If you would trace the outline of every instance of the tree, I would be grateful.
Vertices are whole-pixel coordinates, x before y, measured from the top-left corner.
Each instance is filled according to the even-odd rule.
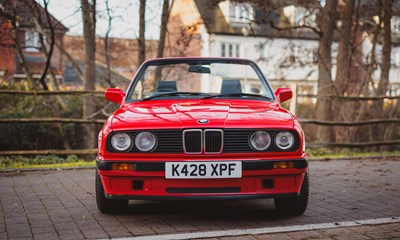
[[[174,2],[173,0],[172,1],[171,6],[170,8],[169,1],[170,0],[164,0],[162,13],[160,29],[160,34],[157,52],[157,58],[159,58],[163,57],[164,52],[166,35],[168,22],[170,13],[170,9],[171,9]]]
[[[140,17],[139,24],[139,29],[138,48],[139,48],[138,63],[139,65],[143,63],[145,61],[146,57],[145,50],[146,52],[145,35],[145,14],[146,0],[140,0],[140,8],[139,13]]]
[[[169,0],[164,0],[162,13],[160,29],[160,35],[158,45],[157,54],[157,58],[159,58],[163,57],[164,53],[166,38],[167,29],[170,12],[171,9],[174,2],[173,0],[170,8],[169,1]],[[156,81],[160,80],[161,76],[161,68],[157,66],[155,73],[155,77]]]
[[[339,43],[337,61],[337,67],[335,85],[338,94],[341,95],[346,91],[347,86],[350,81],[351,58],[352,58],[351,51],[352,45],[351,38],[351,34],[353,27],[353,20],[354,0],[347,0],[344,9],[343,17],[341,19],[341,27],[338,34],[339,38]]]
[[[84,35],[85,61],[84,76],[84,90],[95,90],[95,80],[96,76],[95,71],[95,45],[96,13],[96,0],[88,1],[90,0],[81,0],[82,9],[83,29]],[[96,138],[95,124],[87,124],[83,126],[84,144],[84,148],[93,148],[97,145]],[[96,111],[96,106],[95,101],[93,96],[83,96],[83,118],[88,119],[92,118],[92,114]]]
[[[106,59],[107,73],[106,81],[107,81],[110,87],[114,87],[114,84],[112,83],[111,76],[111,68],[110,55],[109,36],[110,33],[112,28],[111,27],[113,17],[111,15],[111,11],[109,5],[109,0],[106,0],[105,5],[106,3],[106,11],[108,19],[108,25],[104,40],[105,58]]]
[[[333,116],[332,113],[332,100],[326,97],[334,94],[334,84],[333,84],[331,71],[332,67],[332,48],[333,36],[336,20],[336,14],[337,0],[327,0],[325,6],[321,10],[319,16],[319,28],[323,30],[319,40],[318,59],[318,97],[316,113],[319,120],[331,120]],[[332,142],[334,136],[329,127],[318,126],[317,131],[317,140],[323,142]]]
[[[25,74],[27,79],[28,89],[36,89],[36,84],[34,79],[31,73],[25,60],[25,59],[21,45],[20,46],[21,40],[19,34],[19,30],[18,15],[16,7],[16,5],[13,1],[7,0],[3,2],[2,1],[2,5],[0,5],[0,17],[11,23],[12,30],[13,46],[15,49],[18,60],[18,64],[22,67],[23,71]]]

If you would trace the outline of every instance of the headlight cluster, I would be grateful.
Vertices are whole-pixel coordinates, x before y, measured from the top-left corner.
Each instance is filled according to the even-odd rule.
[[[157,139],[155,135],[151,132],[141,132],[136,135],[133,141],[129,134],[122,132],[121,133],[117,133],[112,136],[111,139],[111,144],[113,148],[117,151],[123,152],[127,151],[131,149],[134,143],[137,149],[143,152],[148,152],[152,150],[156,147],[157,141]]]
[[[272,141],[272,139],[269,133],[265,131],[260,130],[253,132],[250,136],[249,141],[250,145],[254,150],[258,151],[262,151],[267,149],[270,145]],[[290,149],[293,145],[295,140],[294,135],[290,132],[286,131],[282,131],[276,134],[275,135],[273,140],[274,142],[276,147],[277,147],[281,150],[286,150]]]

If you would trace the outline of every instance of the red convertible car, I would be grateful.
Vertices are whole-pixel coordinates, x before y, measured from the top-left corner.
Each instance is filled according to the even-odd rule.
[[[108,119],[99,134],[96,179],[96,194],[97,206],[101,212],[110,213],[120,211],[126,208],[130,199],[152,200],[205,200],[273,198],[278,211],[288,214],[301,214],[306,210],[309,192],[308,161],[305,151],[304,133],[299,123],[291,113],[279,105],[292,97],[292,91],[287,88],[279,88],[274,92],[266,79],[256,64],[250,60],[231,58],[164,58],[146,61],[139,69],[126,92],[116,88],[106,89],[105,98],[121,105]]]

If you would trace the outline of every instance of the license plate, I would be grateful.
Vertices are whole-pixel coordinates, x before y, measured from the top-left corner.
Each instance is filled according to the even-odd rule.
[[[209,178],[207,179],[216,178],[242,178],[242,163],[239,161],[232,161],[230,162],[166,162],[165,170],[167,179],[188,179]]]

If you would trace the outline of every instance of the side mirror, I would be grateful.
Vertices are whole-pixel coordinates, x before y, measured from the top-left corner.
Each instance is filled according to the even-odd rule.
[[[278,88],[275,92],[275,94],[277,98],[278,102],[280,102],[281,103],[286,101],[292,98],[293,94],[291,89],[289,88]]]
[[[121,89],[115,88],[107,88],[105,92],[105,98],[109,101],[114,102],[118,104],[121,104],[122,101],[125,95],[125,94]]]

